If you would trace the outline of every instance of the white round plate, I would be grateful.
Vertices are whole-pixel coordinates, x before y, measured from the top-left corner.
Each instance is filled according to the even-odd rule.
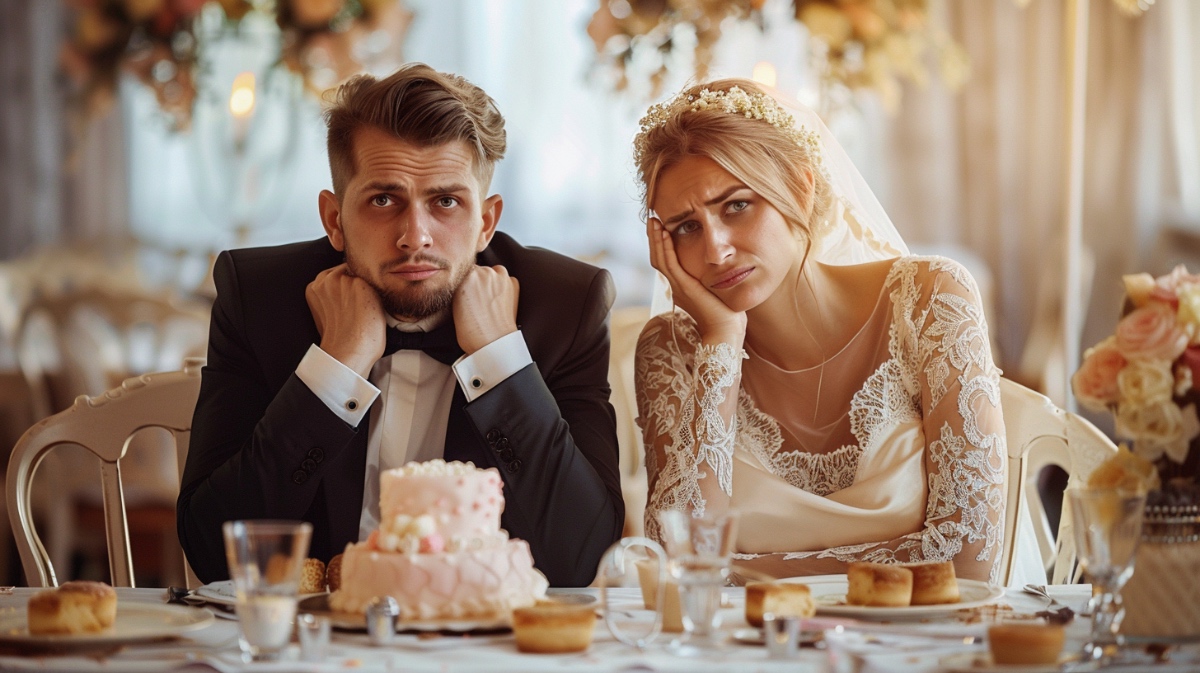
[[[995,603],[1004,595],[1003,588],[989,585],[985,582],[965,579],[957,579],[961,598],[958,603],[899,607],[880,607],[847,605],[844,600],[848,590],[848,581],[846,575],[825,575],[820,576],[788,578],[777,581],[787,583],[799,583],[809,586],[818,614],[852,617],[863,619],[904,619],[951,613],[958,610],[979,607]]]
[[[174,637],[206,627],[214,622],[214,615],[206,609],[174,605],[147,603],[118,603],[116,616],[112,627],[102,632],[70,635],[31,635],[28,631],[27,613],[25,607],[0,610],[0,643],[56,649],[86,648],[156,640]]]
[[[232,607],[236,607],[236,589],[232,580],[225,580],[206,584],[192,591],[192,596],[202,598],[205,602]],[[299,599],[324,594],[314,593],[316,594],[300,594]]]
[[[990,653],[986,652],[963,652],[945,657],[940,660],[940,665],[944,670],[955,673],[1059,673],[1063,665],[1075,660],[1076,656],[1063,656],[1055,664],[1042,664],[1006,665],[993,663]]]
[[[512,629],[508,618],[495,617],[490,619],[428,620],[396,621],[397,632],[415,631],[420,632],[453,632],[460,633],[482,631],[495,631]],[[329,594],[318,594],[301,599],[298,606],[299,612],[328,617],[333,627],[345,630],[366,631],[365,615],[359,614],[333,611],[328,604]]]
[[[739,644],[765,646],[765,637],[762,629],[753,627],[735,629],[732,634],[732,639]],[[801,631],[798,635],[798,643],[801,645],[814,645],[822,640],[824,634],[820,631]]]

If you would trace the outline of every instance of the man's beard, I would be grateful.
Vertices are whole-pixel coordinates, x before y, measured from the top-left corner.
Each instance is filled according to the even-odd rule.
[[[469,272],[472,265],[465,265],[457,271],[442,259],[419,255],[410,256],[389,264],[380,270],[381,274],[386,274],[390,268],[413,263],[431,264],[450,271],[451,275],[449,281],[439,286],[432,284],[434,280],[412,281],[403,289],[388,288],[381,286],[371,274],[367,273],[347,247],[346,260],[350,273],[368,283],[378,294],[384,311],[394,317],[408,321],[418,321],[440,313],[451,307],[455,293]]]

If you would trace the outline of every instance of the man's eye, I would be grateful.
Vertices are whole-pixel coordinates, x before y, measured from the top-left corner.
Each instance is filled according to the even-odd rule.
[[[372,205],[383,207],[389,205],[392,201],[390,197],[385,195],[378,195],[373,197],[371,201]]]
[[[438,199],[437,205],[444,208],[449,208],[453,207],[458,204],[458,200],[455,197],[445,196]]]

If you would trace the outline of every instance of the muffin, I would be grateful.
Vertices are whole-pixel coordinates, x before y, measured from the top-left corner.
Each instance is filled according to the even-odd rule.
[[[772,613],[777,616],[809,618],[815,614],[815,607],[809,587],[803,584],[791,583],[753,582],[746,585],[745,618],[748,624],[755,627],[762,627],[764,613]]]
[[[911,605],[931,605],[956,603],[961,600],[953,563],[950,561],[909,564],[905,565],[913,574],[912,584]]]
[[[27,608],[29,633],[35,635],[95,633],[110,627],[115,622],[117,600],[115,590],[105,583],[88,581],[70,581],[57,588],[39,592],[30,599]]]
[[[302,594],[321,593],[326,592],[326,566],[321,560],[313,558],[308,558],[305,561],[301,571],[301,576],[298,593]]]
[[[995,665],[1053,664],[1057,662],[1064,644],[1065,632],[1063,626],[1037,623],[1016,623],[995,625],[988,628],[988,645]]]
[[[342,554],[336,554],[329,562],[326,569],[326,576],[325,580],[329,591],[332,592],[337,591],[340,587],[340,583],[341,567],[343,556]]]
[[[514,609],[512,616],[513,629],[518,651],[532,653],[564,653],[585,651],[592,642],[596,619],[595,611],[591,606],[548,603],[542,603],[534,606]]]
[[[908,568],[900,565],[862,562],[854,562],[849,564],[847,573],[849,586],[846,599],[848,604],[853,605],[880,607],[905,607],[910,605],[913,588],[913,572]]]

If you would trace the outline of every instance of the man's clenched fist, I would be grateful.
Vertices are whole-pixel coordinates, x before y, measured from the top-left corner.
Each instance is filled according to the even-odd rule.
[[[467,275],[455,293],[453,304],[453,318],[459,345],[468,356],[494,341],[517,330],[516,317],[519,295],[519,283],[517,279],[509,276],[504,266],[497,265],[492,267],[476,266]]]
[[[386,341],[386,320],[378,294],[366,281],[350,274],[345,263],[321,272],[306,288],[306,299],[321,337],[320,348],[365,378],[376,361],[382,356]]]

